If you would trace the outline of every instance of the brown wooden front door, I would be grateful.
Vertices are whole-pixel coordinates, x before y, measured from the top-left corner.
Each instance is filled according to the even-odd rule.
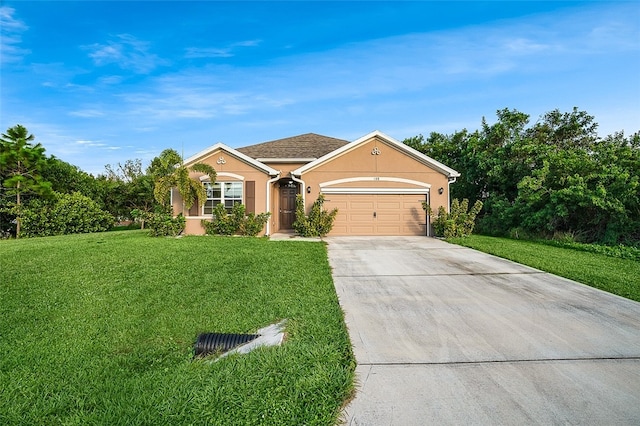
[[[297,185],[295,182],[281,183],[280,192],[280,206],[279,215],[280,229],[292,229],[292,225],[295,220],[296,199],[297,191]]]

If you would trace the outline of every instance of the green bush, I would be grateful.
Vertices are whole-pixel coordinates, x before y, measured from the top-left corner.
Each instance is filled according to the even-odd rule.
[[[269,218],[271,214],[267,212],[268,213],[261,213],[257,215],[253,213],[248,214],[241,223],[240,226],[239,233],[240,235],[255,236],[262,231]]]
[[[175,217],[173,217],[172,213],[166,209],[161,209],[153,213],[142,213],[145,217],[145,222],[149,230],[149,235],[153,237],[168,236],[177,236],[181,234],[185,228],[186,222],[185,217],[181,214]]]
[[[483,204],[479,199],[469,211],[469,199],[463,199],[461,203],[458,199],[454,199],[451,204],[450,212],[448,213],[443,206],[439,207],[437,213],[434,217],[433,224],[435,235],[439,237],[451,238],[468,236],[472,234],[475,224],[476,217],[482,208]],[[433,215],[431,207],[425,202],[422,203],[423,208],[429,215]]]
[[[320,194],[312,206],[310,213],[306,216],[305,212],[304,203],[301,195],[297,195],[296,200],[296,220],[292,225],[297,234],[304,237],[326,236],[331,230],[338,211],[336,207],[330,212],[322,208],[325,200],[324,195]]]
[[[58,235],[78,233],[101,232],[106,231],[112,227],[115,221],[111,214],[99,208],[94,201],[78,192],[68,194],[55,193],[53,200],[44,200],[40,199],[34,200],[23,210],[23,214],[21,236],[30,237]]]
[[[253,213],[246,214],[246,207],[242,204],[235,204],[232,209],[230,214],[228,214],[223,204],[217,204],[213,209],[213,217],[211,221],[207,220],[202,220],[201,222],[207,234],[212,235],[238,235],[255,236],[262,231],[270,216],[270,213],[261,213],[257,215]]]

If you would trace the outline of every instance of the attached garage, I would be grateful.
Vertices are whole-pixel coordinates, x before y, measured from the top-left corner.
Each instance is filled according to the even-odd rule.
[[[427,235],[426,223],[427,217],[421,203],[428,200],[427,194],[411,193],[407,194],[399,193],[330,193],[325,195],[325,207],[328,211],[338,207],[338,212],[330,235],[379,235],[422,236]]]

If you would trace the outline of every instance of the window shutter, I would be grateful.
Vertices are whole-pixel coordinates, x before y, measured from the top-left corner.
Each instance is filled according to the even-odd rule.
[[[190,216],[198,216],[200,215],[200,211],[198,210],[201,210],[198,203],[198,202],[197,198],[194,203],[191,207],[187,213]]]
[[[255,213],[255,181],[245,181],[245,209],[246,213]]]

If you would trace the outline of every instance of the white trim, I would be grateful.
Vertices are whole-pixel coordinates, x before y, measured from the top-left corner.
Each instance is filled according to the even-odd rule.
[[[257,162],[258,161],[266,163],[302,163],[300,162],[307,163],[313,161],[317,159],[317,157],[312,157],[310,158],[257,158]]]
[[[395,177],[387,177],[383,176],[377,177],[372,176],[370,177],[360,177],[346,178],[320,183],[319,185],[322,190],[327,187],[344,183],[359,182],[392,182],[410,184],[430,189],[432,185],[427,183],[408,179]]]
[[[245,181],[245,177],[234,173],[226,172],[217,172],[216,175],[218,176],[231,177],[241,181]],[[208,175],[204,175],[199,177],[199,178],[201,182],[210,181],[210,176]]]
[[[274,214],[270,210],[271,185],[280,179],[280,174],[278,173],[274,178],[267,180],[266,185],[266,212],[271,213],[269,219],[266,224],[265,235],[268,236],[270,235],[271,221],[274,220]]]
[[[450,191],[451,193],[450,187],[451,183],[455,183],[457,178],[455,177],[453,177],[448,179],[447,198],[447,213],[450,213],[451,204],[451,200]]]
[[[418,161],[442,173],[448,177],[457,177],[461,174],[430,157],[425,155],[403,143],[392,138],[377,130],[376,130],[325,155],[291,172],[291,174],[300,175],[317,167],[325,162],[330,160],[356,148],[360,145],[374,138],[378,138],[382,142],[391,146],[408,155]]]
[[[345,188],[341,187],[333,188],[322,188],[320,193],[327,194],[396,194],[394,195],[426,194],[430,192],[429,188],[359,188],[355,187]]]
[[[205,149],[190,157],[184,160],[183,164],[188,166],[189,165],[196,162],[218,150],[222,150],[244,162],[249,164],[262,171],[272,176],[276,176],[279,172],[263,163],[252,158],[222,143],[218,143]]]
[[[301,186],[300,192],[302,196],[302,202],[305,207],[306,205],[306,184],[302,179],[296,178],[292,173],[291,175],[291,179],[296,182],[300,184]]]

